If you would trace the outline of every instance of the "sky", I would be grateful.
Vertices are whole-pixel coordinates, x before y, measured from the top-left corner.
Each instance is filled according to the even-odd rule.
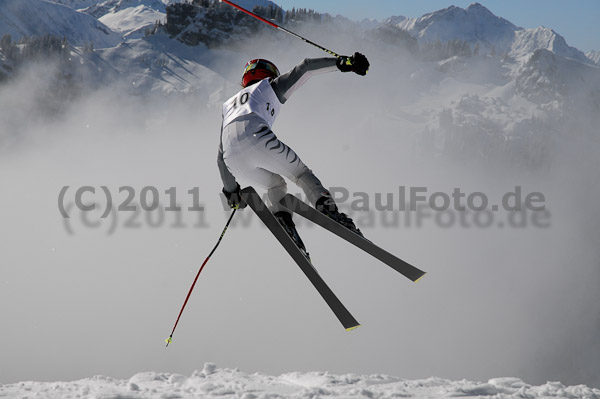
[[[478,1],[495,14],[509,20],[514,24],[526,28],[532,28],[542,25],[553,29],[566,38],[568,44],[576,47],[585,52],[592,50],[600,50],[600,25],[597,20],[600,15],[600,0],[580,0],[573,2],[568,2],[557,0],[536,0],[518,1],[482,0]],[[383,19],[393,15],[403,15],[409,17],[419,17],[426,13],[455,5],[463,8],[474,2],[473,0],[434,0],[418,1],[396,0],[379,0],[369,2],[367,7],[365,1],[349,0],[329,0],[325,2],[318,0],[276,0],[275,3],[286,9],[296,7],[313,9],[320,12],[326,12],[334,15],[341,14],[351,19],[358,20],[365,18]]]

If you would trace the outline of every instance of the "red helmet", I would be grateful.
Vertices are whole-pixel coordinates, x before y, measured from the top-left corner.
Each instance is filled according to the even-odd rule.
[[[242,86],[247,87],[254,82],[259,81],[265,78],[274,78],[280,75],[279,71],[275,65],[271,62],[267,60],[263,59],[254,59],[247,62],[245,67],[243,76],[242,81]]]

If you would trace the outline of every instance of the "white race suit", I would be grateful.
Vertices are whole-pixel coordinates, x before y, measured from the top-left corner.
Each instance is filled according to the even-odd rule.
[[[257,186],[267,190],[269,207],[274,213],[281,210],[279,202],[287,192],[287,186],[283,176],[298,185],[313,204],[321,197],[330,195],[319,180],[290,147],[278,139],[271,129],[282,105],[288,100],[292,93],[313,75],[337,70],[335,58],[306,59],[288,72],[274,79],[265,79],[243,89],[223,104],[223,121],[217,161],[225,190],[229,192],[235,191],[238,178],[245,183]]]

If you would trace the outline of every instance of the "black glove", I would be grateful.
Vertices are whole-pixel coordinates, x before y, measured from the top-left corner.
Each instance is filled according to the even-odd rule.
[[[247,205],[241,198],[240,191],[241,187],[238,183],[237,186],[234,192],[229,192],[225,190],[225,188],[221,189],[226,198],[229,206],[232,209],[242,209],[246,207]]]
[[[359,75],[364,76],[367,74],[370,65],[366,57],[362,53],[355,52],[354,56],[339,56],[337,60],[336,64],[339,70],[343,72],[354,72]]]

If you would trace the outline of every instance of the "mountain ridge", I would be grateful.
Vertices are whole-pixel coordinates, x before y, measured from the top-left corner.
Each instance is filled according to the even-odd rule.
[[[0,36],[10,34],[16,40],[23,36],[42,36],[48,34],[60,37],[66,37],[71,45],[81,46],[91,42],[97,47],[113,47],[122,41],[121,35],[115,32],[90,15],[76,11],[69,7],[61,4],[40,0],[3,0],[0,4]]]
[[[508,54],[513,57],[524,57],[538,49],[548,49],[560,55],[575,59],[586,64],[589,60],[583,52],[567,44],[566,39],[553,30],[542,26],[531,28],[518,27],[507,20],[494,14],[488,9],[479,3],[473,3],[464,9],[456,6],[451,6],[444,9],[429,13],[417,18],[406,18],[395,24],[399,28],[405,30],[422,42],[447,41],[456,39],[465,41],[473,45],[477,44],[488,51]]]

